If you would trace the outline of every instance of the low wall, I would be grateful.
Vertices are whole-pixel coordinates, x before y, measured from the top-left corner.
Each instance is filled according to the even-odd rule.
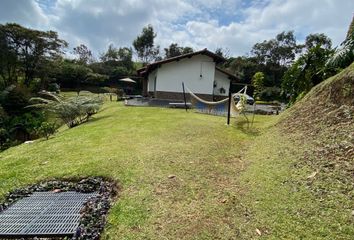
[[[154,97],[153,96],[157,99],[175,100],[178,101],[184,101],[183,94],[184,93],[176,92],[172,92],[156,91],[156,93],[155,97],[153,92],[148,92],[148,94],[150,97]],[[210,94],[196,94],[196,95],[204,100],[209,101],[213,101],[213,97],[215,101],[216,101],[227,98],[224,96],[214,96]],[[190,94],[188,93],[186,93],[186,99],[189,103],[190,101]]]

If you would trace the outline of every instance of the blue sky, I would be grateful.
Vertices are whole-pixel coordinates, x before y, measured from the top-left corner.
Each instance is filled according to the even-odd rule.
[[[232,56],[246,55],[255,43],[272,38],[277,34],[283,31],[294,30],[298,41],[302,42],[309,33],[324,33],[332,39],[334,46],[338,45],[344,38],[354,12],[354,0],[256,0],[252,1],[238,0],[121,0],[0,0],[0,23],[16,22],[28,27],[44,30],[56,30],[61,37],[69,42],[69,50],[82,43],[88,46],[97,55],[105,50],[111,42],[116,46],[130,46],[134,39],[147,24],[152,24],[157,34],[156,43],[163,48],[174,42],[182,46],[190,46],[197,50],[205,48],[214,50],[218,47],[228,48]]]

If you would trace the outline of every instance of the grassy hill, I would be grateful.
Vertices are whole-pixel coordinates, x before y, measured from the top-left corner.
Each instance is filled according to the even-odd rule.
[[[234,126],[227,127],[225,118],[205,115],[172,109],[126,107],[116,102],[106,102],[102,110],[91,121],[71,129],[63,129],[54,137],[47,141],[43,140],[36,141],[32,144],[23,144],[0,153],[0,195],[4,196],[9,190],[46,179],[92,176],[103,176],[112,178],[118,181],[121,187],[120,197],[112,208],[106,230],[106,237],[112,239],[157,239],[170,238],[175,239],[210,238],[232,238],[235,232],[234,227],[238,225],[238,213],[231,211],[229,204],[225,204],[229,197],[237,194],[239,190],[237,177],[245,164],[241,159],[242,152],[255,137],[256,132],[248,132],[242,128],[242,122],[238,123],[241,128]],[[272,117],[260,116],[256,118],[255,127],[261,131],[271,123]]]
[[[304,98],[283,114],[279,122],[267,132],[255,140],[245,155],[251,166],[242,174],[241,183],[249,189],[241,200],[248,212],[246,238],[252,238],[255,229],[259,230],[263,237],[270,239],[352,239],[354,235],[354,133],[354,63],[352,65],[337,75],[325,81],[312,89]]]
[[[117,180],[121,188],[119,197],[110,212],[104,239],[334,239],[351,239],[354,235],[354,192],[353,187],[354,155],[353,91],[354,68],[353,64],[341,73],[317,86],[301,101],[279,118],[271,116],[257,116],[254,128],[249,131],[240,117],[231,127],[225,126],[225,118],[205,115],[173,109],[125,107],[115,102],[106,102],[102,110],[90,121],[72,129],[64,129],[47,141],[39,140],[31,144],[23,144],[0,153],[0,197],[12,189],[46,179],[94,176],[105,176]]]

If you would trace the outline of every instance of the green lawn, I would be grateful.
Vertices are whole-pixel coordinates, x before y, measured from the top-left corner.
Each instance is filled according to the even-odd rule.
[[[116,102],[106,102],[100,112],[90,121],[72,129],[62,128],[60,132],[47,141],[39,139],[32,144],[23,144],[0,153],[0,196],[4,196],[9,190],[46,179],[66,177],[104,176],[116,179],[122,188],[119,197],[111,209],[104,237],[106,239],[251,239],[260,237],[257,229],[265,239],[333,239],[333,235],[345,239],[353,233],[344,212],[331,216],[336,211],[330,211],[324,215],[318,211],[319,204],[303,186],[293,190],[297,180],[305,178],[309,174],[307,169],[293,170],[293,164],[302,150],[273,127],[278,118],[273,116],[256,116],[254,127],[249,131],[241,117],[230,126],[225,125],[225,118],[200,114],[174,109],[126,107]]]
[[[240,121],[238,126],[225,126],[225,117],[217,117],[170,109],[125,107],[116,102],[106,102],[101,112],[90,121],[72,129],[63,129],[48,141],[40,140],[32,144],[23,144],[1,153],[0,178],[0,192],[2,196],[12,189],[48,178],[96,176],[105,176],[115,178],[122,187],[119,198],[112,208],[106,233],[107,237],[123,239],[152,238],[171,239],[183,238],[187,239],[216,238],[228,239],[234,237],[238,222],[238,212],[230,211],[232,207],[227,201],[239,192],[238,176],[246,164],[241,157],[242,153],[259,132],[255,131],[248,132]],[[257,129],[267,126],[272,117],[256,116],[255,125]],[[175,174],[175,178],[168,177]]]

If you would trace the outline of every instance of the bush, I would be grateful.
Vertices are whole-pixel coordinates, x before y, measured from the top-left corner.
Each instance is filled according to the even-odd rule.
[[[17,86],[12,85],[2,93],[1,102],[2,107],[7,114],[12,116],[13,115],[18,115],[23,113],[27,111],[25,108],[28,104],[30,97],[30,92],[25,87]]]
[[[269,101],[278,100],[281,98],[281,89],[277,87],[265,87],[260,93],[259,95],[261,100]]]
[[[8,141],[9,137],[8,132],[7,133],[6,129],[2,128],[0,128],[0,147],[2,146]]]
[[[30,100],[33,104],[28,107],[34,107],[44,109],[55,114],[59,118],[70,128],[78,125],[88,120],[93,114],[97,113],[103,103],[102,98],[98,97],[81,96],[73,97],[65,99],[64,97],[54,93],[44,91],[40,93],[44,96],[42,97],[37,97]]]
[[[48,91],[57,93],[58,95],[60,92],[60,86],[56,83],[50,83],[48,86]]]
[[[44,136],[48,140],[50,136],[54,134],[57,130],[58,127],[56,123],[43,122],[40,127],[37,128],[36,131],[37,132],[39,136]]]
[[[20,131],[26,133],[27,137],[23,137],[24,142],[25,141],[31,139],[36,138],[36,129],[41,126],[42,122],[46,121],[45,120],[45,117],[43,113],[39,111],[34,111],[30,112],[26,112],[26,113],[8,118],[5,124],[7,126],[8,130],[12,136],[16,135],[16,132]]]

